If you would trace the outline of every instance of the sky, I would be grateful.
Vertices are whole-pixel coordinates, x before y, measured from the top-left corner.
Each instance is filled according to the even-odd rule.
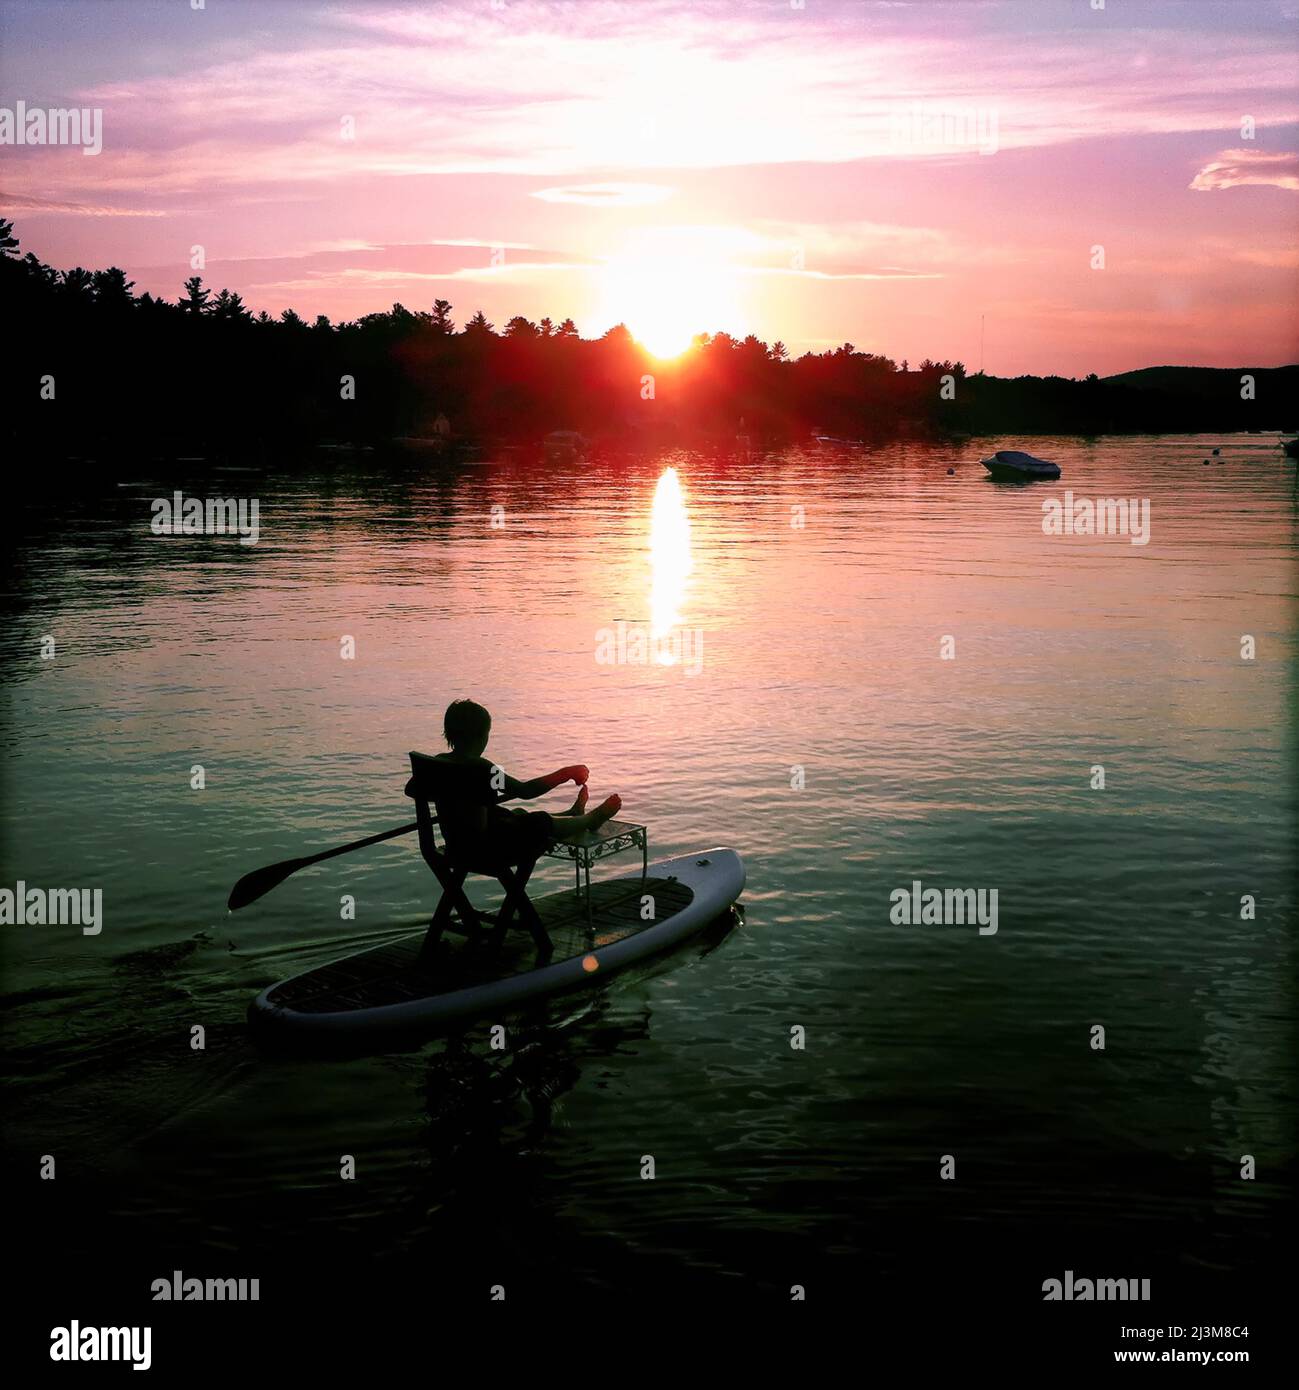
[[[459,324],[480,307],[499,328],[511,316],[573,318],[585,337],[623,321],[650,349],[670,355],[698,332],[754,333],[797,354],[849,343],[899,359],[955,359],[999,375],[1113,373],[1151,365],[1273,366],[1299,359],[1299,0],[424,0],[420,4],[255,0],[0,0],[0,109],[73,107],[102,110],[101,152],[65,145],[0,144],[0,214],[13,220],[23,249],[60,268],[122,266],[139,291],[176,299],[188,275],[239,292],[252,309],[340,319],[447,298]]]

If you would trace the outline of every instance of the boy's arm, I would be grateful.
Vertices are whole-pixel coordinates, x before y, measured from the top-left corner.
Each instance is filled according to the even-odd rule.
[[[497,800],[521,799],[530,800],[541,796],[559,786],[571,781],[578,784],[586,783],[589,775],[588,769],[582,765],[572,765],[527,781],[520,781],[506,774],[503,769],[492,767],[491,785],[497,792]]]

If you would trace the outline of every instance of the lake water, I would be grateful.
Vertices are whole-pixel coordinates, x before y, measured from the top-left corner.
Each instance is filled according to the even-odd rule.
[[[31,926],[5,928],[10,1173],[27,1184],[61,1268],[261,1276],[263,1301],[277,1288],[423,1279],[601,1305],[629,1289],[784,1303],[795,1283],[821,1299],[962,1297],[1027,1309],[1063,1271],[1152,1279],[1164,1311],[1257,1285],[1294,1162],[1296,472],[1269,435],[811,447],[735,458],[674,454],[596,463],[368,464],[135,475],[86,490],[31,485],[6,586],[3,883],[103,888],[103,933]],[[651,857],[729,844],[748,864],[742,915],[656,967],[532,1020],[503,1055],[475,1031],[466,1044],[335,1062],[265,1058],[249,1044],[243,1014],[253,994],[276,979],[423,925],[436,890],[411,837],[312,869],[235,916],[223,904],[248,869],[403,823],[408,750],[438,751],[443,706],[466,694],[493,710],[492,756],[518,777],[579,761],[650,830]],[[260,541],[152,535],[150,501],[173,491],[258,498]],[[1068,488],[1078,496],[1150,499],[1150,538],[1044,535],[1042,502]],[[912,885],[998,890],[998,929],[891,921],[890,894]],[[1022,447],[1060,462],[1062,482],[1022,488],[992,482],[977,461],[994,447]],[[679,663],[601,662],[601,633],[686,632]],[[682,490],[651,540],[653,497],[668,466]],[[59,1183],[32,1183],[39,1154],[57,1155]],[[357,1180],[338,1180],[340,1154],[356,1156]]]

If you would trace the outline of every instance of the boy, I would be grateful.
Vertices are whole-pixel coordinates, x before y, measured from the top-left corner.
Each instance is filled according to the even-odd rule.
[[[481,862],[514,864],[533,861],[556,840],[599,826],[615,816],[623,803],[613,794],[594,810],[586,811],[588,767],[575,764],[523,783],[507,775],[483,756],[491,730],[491,713],[471,700],[461,699],[451,702],[444,716],[444,735],[450,751],[434,756],[430,761],[439,765],[436,804],[439,821],[451,857],[470,867]],[[571,780],[580,787],[574,804],[562,815],[502,808],[498,803],[511,799],[532,800]]]

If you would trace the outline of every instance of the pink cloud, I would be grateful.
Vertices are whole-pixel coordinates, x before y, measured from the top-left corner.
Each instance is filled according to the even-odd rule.
[[[533,191],[530,196],[545,202],[571,204],[596,207],[624,207],[647,206],[663,201],[672,196],[675,190],[663,185],[621,182],[617,183],[598,183],[545,188]]]
[[[1299,192],[1299,153],[1240,149],[1225,150],[1199,171],[1188,187],[1197,191],[1212,191],[1244,186],[1273,186]]]
[[[52,214],[89,217],[128,217],[157,218],[170,216],[165,210],[132,208],[100,204],[86,204],[60,201],[38,196],[0,191],[0,209],[48,215]]]

